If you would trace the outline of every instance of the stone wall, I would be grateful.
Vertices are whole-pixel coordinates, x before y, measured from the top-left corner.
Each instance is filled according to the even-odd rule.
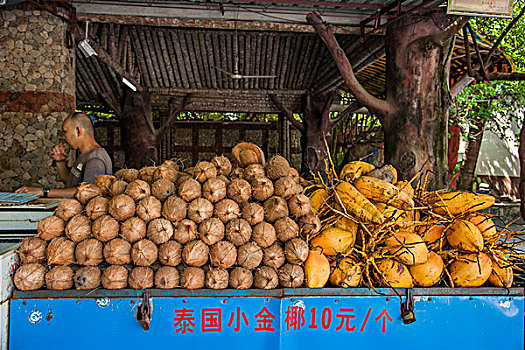
[[[22,185],[34,184],[59,186],[55,168],[49,154],[50,149],[60,141],[57,134],[65,117],[75,109],[75,86],[74,51],[65,47],[65,36],[68,25],[62,20],[46,12],[3,9],[0,14],[0,191],[10,191]]]

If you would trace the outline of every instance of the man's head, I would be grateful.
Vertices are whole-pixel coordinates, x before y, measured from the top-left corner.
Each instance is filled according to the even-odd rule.
[[[93,125],[90,118],[84,113],[76,112],[71,115],[67,117],[63,124],[62,129],[63,134],[66,141],[71,147],[75,149],[79,149],[81,144],[87,142],[91,142],[94,138],[94,132]]]

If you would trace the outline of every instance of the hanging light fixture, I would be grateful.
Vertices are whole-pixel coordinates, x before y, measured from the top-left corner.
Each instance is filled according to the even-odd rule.
[[[93,56],[93,55],[97,56],[97,52],[93,49],[89,43],[88,37],[89,21],[86,21],[85,35],[85,39],[81,41],[78,45],[78,47],[83,54],[87,57]]]

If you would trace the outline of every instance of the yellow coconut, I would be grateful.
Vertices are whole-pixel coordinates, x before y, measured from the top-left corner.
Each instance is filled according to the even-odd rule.
[[[329,227],[323,231],[313,239],[310,242],[311,247],[315,248],[319,248],[325,255],[332,255],[343,254],[353,247],[355,241],[357,229],[352,231],[348,231],[335,227]]]
[[[470,221],[458,219],[459,220],[455,220],[446,232],[447,240],[452,247],[471,252],[477,252],[482,250],[484,245],[483,238],[479,229],[472,223]]]
[[[412,276],[415,286],[428,287],[433,286],[439,282],[444,269],[444,264],[442,258],[434,252],[430,252],[428,256],[427,262],[423,264],[408,266],[408,268]]]
[[[363,266],[357,263],[348,257],[344,258],[338,262],[334,260],[331,264],[331,269],[330,282],[337,286],[346,288],[351,287],[356,287],[360,284],[362,277],[362,272]]]
[[[385,244],[388,248],[388,250],[394,257],[398,261],[406,265],[411,265],[422,264],[426,262],[428,257],[428,250],[425,243],[420,236],[414,233],[402,231],[398,231],[385,240]]]
[[[431,223],[431,224],[418,227],[418,233],[423,239],[426,243],[430,245],[439,244],[441,245],[445,243],[445,235],[444,231],[446,227],[445,225]]]
[[[384,287],[403,288],[413,288],[413,280],[411,276],[407,267],[393,259],[381,259],[383,260],[378,260],[376,264],[379,271],[375,271],[376,278],[379,284]]]
[[[413,198],[414,196],[414,189],[408,181],[400,181],[393,183],[393,184],[403,192],[405,192],[409,198]]]
[[[312,210],[317,216],[319,212],[320,212],[322,208],[326,206],[325,202],[328,201],[329,194],[328,193],[325,189],[317,189],[309,195],[310,200],[311,204]]]
[[[513,281],[513,272],[512,267],[506,265],[502,262],[499,263],[492,258],[491,257],[492,267],[492,271],[488,279],[489,283],[495,286],[500,287],[504,287],[511,288]]]
[[[353,232],[357,232],[358,228],[358,225],[353,221],[343,216],[338,216],[334,224],[335,227],[348,231]]]
[[[374,165],[365,162],[359,161],[351,161],[344,166],[339,175],[340,180],[351,182],[363,175],[375,169]]]
[[[443,215],[450,213],[452,215],[457,215],[472,212],[490,207],[495,203],[495,199],[493,196],[482,194],[477,194],[469,192],[440,190],[438,191],[426,193],[423,198],[423,202],[431,207],[434,212],[438,214]]]
[[[306,285],[309,288],[322,288],[327,282],[329,278],[330,274],[330,264],[328,260],[325,255],[318,251],[311,250],[306,261],[304,265]]]
[[[485,243],[486,242],[494,242],[498,240],[500,235],[497,231],[496,226],[491,218],[485,215],[478,213],[474,213],[469,216],[468,220],[475,225],[479,229]]]
[[[470,254],[461,255],[459,259],[455,261],[450,265],[449,272],[455,287],[478,287],[484,284],[488,279],[492,272],[492,263],[489,257],[483,253],[474,253]]]

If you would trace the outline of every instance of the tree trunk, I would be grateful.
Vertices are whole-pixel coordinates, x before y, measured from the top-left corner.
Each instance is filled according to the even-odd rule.
[[[123,145],[125,154],[125,163],[127,167],[134,168],[139,168],[157,163],[157,137],[151,119],[152,114],[150,94],[146,91],[140,92],[134,92],[126,88],[125,91],[124,104],[122,108],[122,113],[120,117],[121,137],[121,144]]]
[[[484,121],[480,120],[475,120],[474,123],[475,129],[469,131],[469,140],[465,150],[465,152],[460,171],[458,189],[473,191],[474,174],[477,162],[482,141],[484,130]]]
[[[449,178],[447,166],[447,129],[448,111],[450,103],[448,87],[448,69],[452,47],[452,39],[437,40],[437,35],[443,32],[441,28],[447,28],[449,21],[444,13],[439,13],[432,17],[408,16],[402,21],[394,21],[388,26],[385,39],[387,63],[386,71],[387,89],[387,100],[393,107],[393,113],[383,115],[382,121],[384,133],[385,162],[394,165],[397,169],[401,179],[408,180],[419,174],[424,175],[429,174],[429,182],[426,188],[447,188]]]
[[[454,124],[449,127],[448,149],[447,152],[447,160],[449,172],[453,172],[458,162],[458,154],[460,142],[461,133],[461,129],[457,121],[455,121]],[[455,188],[459,173],[458,170],[454,175],[454,176],[450,178],[450,187]]]
[[[520,184],[519,189],[521,202],[520,209],[522,218],[525,220],[525,121],[522,125],[520,133],[519,153],[520,169]]]

